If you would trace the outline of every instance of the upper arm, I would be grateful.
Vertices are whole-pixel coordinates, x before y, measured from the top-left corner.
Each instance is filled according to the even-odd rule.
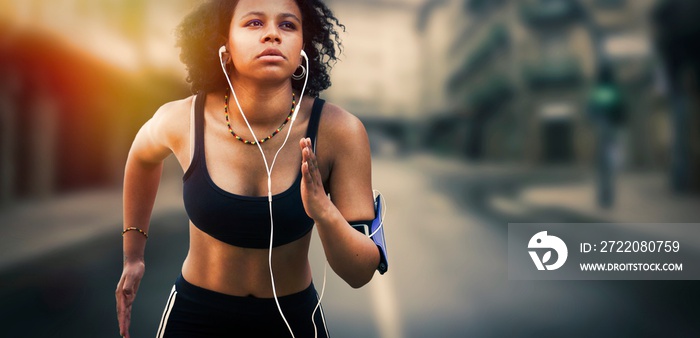
[[[329,103],[328,107],[324,109],[323,122],[319,131],[319,147],[324,146],[329,157],[328,191],[334,204],[346,220],[350,221],[371,219],[375,218],[371,177],[371,155],[368,137],[364,126],[359,119],[346,111]]]

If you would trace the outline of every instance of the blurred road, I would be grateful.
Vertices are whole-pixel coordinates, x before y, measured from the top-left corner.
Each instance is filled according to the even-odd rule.
[[[376,276],[368,286],[355,291],[345,284],[329,269],[323,304],[332,336],[341,337],[621,337],[642,336],[693,337],[700,333],[695,306],[700,300],[700,290],[696,281],[509,281],[507,273],[507,224],[515,222],[588,222],[619,221],[625,214],[624,196],[645,196],[621,188],[620,208],[609,212],[597,212],[584,202],[568,204],[565,197],[585,191],[579,188],[591,179],[586,173],[566,168],[519,168],[479,165],[423,155],[401,158],[376,157],[373,163],[373,184],[387,199],[386,229],[390,262],[388,274]],[[13,250],[3,255],[16,257],[0,268],[0,315],[4,337],[118,337],[113,291],[121,272],[120,204],[105,205],[105,200],[85,197],[80,204],[86,210],[101,210],[97,219],[73,217],[69,226],[38,227],[2,246]],[[154,337],[164,304],[187,250],[187,219],[179,204],[179,176],[172,175],[163,184],[163,196],[154,216],[147,254],[147,272],[140,288],[133,314],[132,336],[137,337]],[[88,239],[42,251],[35,241],[70,233],[77,223],[100,225]],[[316,286],[320,290],[323,280],[324,258],[315,234],[310,257]],[[698,222],[697,212],[684,206],[698,201],[691,198],[670,202],[684,208],[674,214],[673,221]],[[49,207],[26,211],[50,224],[54,216],[41,214]],[[3,212],[0,216],[4,229],[8,221],[21,222],[20,215]],[[12,255],[18,250],[17,240],[31,248],[32,254]],[[547,198],[552,194],[560,196],[557,207]],[[118,201],[120,192],[113,192],[113,199]]]

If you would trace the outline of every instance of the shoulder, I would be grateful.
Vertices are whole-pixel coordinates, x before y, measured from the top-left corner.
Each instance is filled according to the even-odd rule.
[[[359,137],[366,137],[366,131],[364,126],[360,119],[356,116],[339,106],[329,102],[326,102],[323,107],[319,131],[320,135],[336,135],[336,138],[341,140],[343,139]]]
[[[175,142],[189,134],[190,124],[191,108],[194,96],[191,96],[183,99],[171,101],[164,104],[158,108],[148,123],[152,124],[151,128],[155,136],[161,138],[168,143]]]
[[[190,121],[190,109],[193,97],[192,96],[182,99],[168,102],[159,107],[153,115],[142,127],[135,139],[132,149],[141,151],[148,157],[157,159],[168,150],[175,153],[181,152],[189,142],[188,138]]]
[[[194,96],[168,102],[160,106],[153,115],[152,120],[167,127],[175,127],[179,125],[184,125],[188,124],[192,102],[193,102]]]
[[[331,162],[337,164],[338,157],[356,160],[369,157],[370,153],[369,140],[365,127],[359,118],[338,105],[326,102],[323,108],[318,133],[318,149],[329,158]]]

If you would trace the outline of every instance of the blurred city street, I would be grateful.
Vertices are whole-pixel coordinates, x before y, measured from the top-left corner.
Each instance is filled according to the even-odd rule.
[[[374,157],[373,184],[387,200],[386,231],[390,261],[388,274],[376,276],[368,286],[354,291],[329,270],[323,304],[333,337],[591,337],[652,336],[679,337],[695,336],[699,330],[694,305],[700,298],[696,281],[509,281],[507,273],[506,230],[509,222],[600,222],[624,215],[627,193],[621,194],[619,210],[605,213],[586,211],[585,195],[578,208],[567,204],[566,199],[585,191],[586,173],[565,168],[515,169],[488,165],[473,165],[427,154],[402,157]],[[3,256],[9,257],[0,270],[0,311],[5,337],[103,337],[118,336],[113,291],[120,274],[121,255],[120,220],[120,191],[113,191],[110,197],[97,198],[90,193],[74,197],[72,203],[59,199],[0,213],[1,223],[17,227],[2,237]],[[153,219],[147,253],[147,272],[140,288],[133,315],[132,336],[153,337],[165,300],[187,250],[187,220],[181,208],[178,170],[170,166],[162,185]],[[653,214],[660,209],[674,211],[674,222],[697,222],[697,212],[688,206],[697,205],[697,198],[658,198],[661,192],[636,195],[635,205],[647,198],[650,206],[634,211],[639,218],[627,221],[667,219],[665,214]],[[316,236],[310,253],[316,286],[321,290],[324,260]],[[55,221],[68,204],[73,205],[70,220]],[[635,184],[627,189],[655,189],[653,180],[645,179],[646,185]],[[546,200],[553,189],[559,189],[560,204]],[[61,239],[51,246],[37,244],[48,238]]]
[[[355,291],[327,267],[317,233],[313,235],[310,258],[316,288],[320,291],[327,271],[323,305],[333,338],[503,337],[700,337],[698,280],[509,280],[509,223],[561,223],[573,227],[585,223],[612,223],[634,234],[681,241],[686,268],[693,271],[700,260],[700,112],[700,0],[327,0],[339,45],[327,40],[339,58],[329,74],[333,84],[318,95],[359,117],[369,134],[373,161],[373,186],[385,196],[389,271]],[[162,104],[192,95],[190,68],[183,63],[177,26],[203,1],[0,0],[0,231],[0,323],[3,337],[117,337],[118,333],[114,294],[122,267],[122,187],[126,157],[137,132]],[[132,337],[154,337],[166,300],[188,250],[188,221],[182,203],[182,171],[172,156],[167,160],[152,219],[146,255],[147,268],[133,309]],[[688,223],[683,231],[669,223]]]

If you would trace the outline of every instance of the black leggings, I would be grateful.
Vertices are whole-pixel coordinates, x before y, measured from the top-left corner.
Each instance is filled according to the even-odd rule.
[[[238,297],[224,294],[202,288],[191,284],[179,275],[168,299],[157,334],[157,338],[203,337],[292,337],[280,314],[273,298]],[[281,308],[296,338],[314,337],[314,326],[311,315],[318,302],[318,295],[312,283],[307,289],[295,294],[278,297]],[[319,306],[314,315],[317,337],[328,338],[323,309]]]

